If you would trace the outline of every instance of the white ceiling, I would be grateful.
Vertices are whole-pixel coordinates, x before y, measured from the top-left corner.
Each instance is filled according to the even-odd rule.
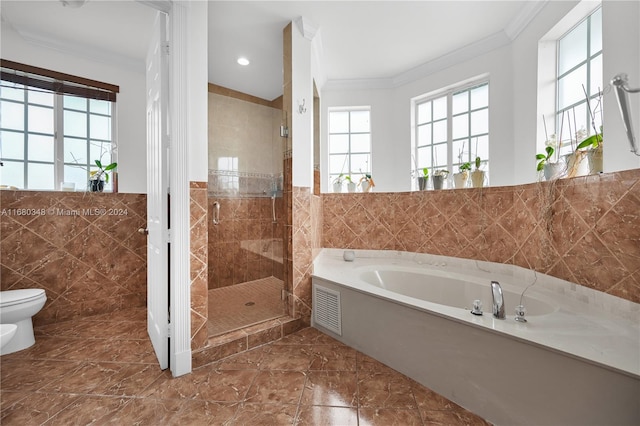
[[[359,80],[393,82],[453,54],[463,51],[472,52],[484,42],[485,46],[494,46],[514,38],[545,2],[533,1],[476,1],[234,1],[209,1],[209,12],[209,82],[271,100],[282,94],[282,29],[291,21],[301,16],[317,30],[325,78],[332,82]],[[9,24],[27,40],[103,60],[114,60],[138,67],[144,59],[155,12],[143,4],[130,0],[90,0],[79,9],[64,7],[57,1],[13,1],[1,0],[0,7],[4,26]],[[242,67],[235,62],[240,55],[251,59],[249,67]]]

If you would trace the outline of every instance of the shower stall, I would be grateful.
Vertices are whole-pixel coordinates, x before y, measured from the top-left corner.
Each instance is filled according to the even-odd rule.
[[[277,102],[260,102],[251,97],[229,96],[223,91],[219,93],[209,91],[208,223],[209,240],[208,253],[208,329],[210,337],[222,334],[285,315],[283,251],[284,225],[283,184],[283,165],[285,141],[280,135],[280,128],[283,122],[283,113]]]

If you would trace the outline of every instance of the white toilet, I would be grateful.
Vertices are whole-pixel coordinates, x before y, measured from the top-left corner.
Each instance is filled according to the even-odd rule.
[[[46,301],[46,295],[44,289],[21,289],[17,290],[0,291],[0,324],[15,324],[17,327],[14,337],[0,348],[0,355],[12,353],[32,346],[35,342],[32,321],[32,317],[41,310]]]

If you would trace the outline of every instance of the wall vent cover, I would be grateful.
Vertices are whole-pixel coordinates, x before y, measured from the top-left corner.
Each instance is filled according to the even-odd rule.
[[[341,336],[342,335],[341,326],[341,312],[340,293],[336,291],[320,286],[315,285],[313,298],[314,302],[314,319],[315,323]]]

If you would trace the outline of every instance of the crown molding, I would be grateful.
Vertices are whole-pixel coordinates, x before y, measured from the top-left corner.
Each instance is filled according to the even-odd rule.
[[[515,40],[519,35],[528,25],[543,8],[545,7],[549,0],[540,0],[536,1],[527,1],[519,13],[507,26],[504,31],[511,41]]]
[[[537,1],[533,0],[526,3],[513,21],[503,30],[473,43],[429,61],[389,78],[359,79],[328,79],[322,89],[328,91],[387,89],[393,89],[428,76],[452,66],[469,60],[497,49],[508,45],[515,40],[518,36],[541,10],[547,4],[548,0]]]
[[[17,28],[13,25],[12,27],[15,32],[28,43],[37,45],[63,53],[81,57],[97,62],[113,65],[118,65],[131,71],[144,73],[146,68],[145,60],[130,57],[107,51],[98,51],[93,47],[80,45],[76,43],[71,43],[53,38],[49,35],[42,34]]]
[[[168,13],[172,10],[172,0],[135,0],[137,2],[143,4],[161,12]]]
[[[327,91],[338,90],[393,89],[425,77],[459,63],[461,63],[509,44],[511,41],[504,32],[500,32],[429,61],[397,75],[389,78],[355,79],[328,80],[322,89]]]
[[[308,19],[302,16],[297,17],[293,20],[303,37],[310,41],[312,41],[318,32],[318,26]]]
[[[426,63],[404,72],[392,78],[392,88],[397,87],[415,81],[452,66],[472,59],[479,56],[490,52],[504,46],[508,45],[511,41],[504,32],[499,32],[483,39],[446,54]]]

